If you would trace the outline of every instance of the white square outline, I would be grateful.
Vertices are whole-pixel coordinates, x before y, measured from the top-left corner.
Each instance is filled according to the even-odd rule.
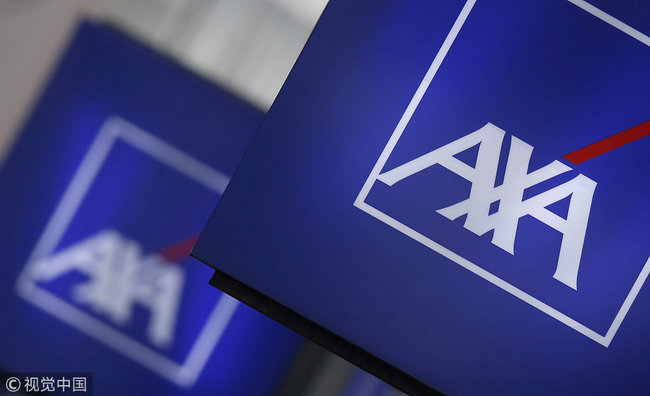
[[[477,0],[467,0],[451,29],[417,89],[361,190],[354,202],[354,206],[415,240],[484,279],[602,345],[608,347],[620,326],[650,272],[650,256],[646,262],[605,335],[601,335],[582,324],[487,271],[456,253],[439,244],[368,204],[365,200],[382,170],[420,102],[471,11]],[[566,0],[646,45],[650,47],[650,37],[636,30],[628,25],[582,0]]]
[[[120,140],[126,143],[213,191],[221,195],[229,181],[228,177],[154,136],[115,116],[111,116],[105,121],[84,157],[47,224],[16,283],[18,295],[40,308],[158,374],[182,387],[190,387],[195,383],[231,319],[238,305],[238,301],[225,294],[220,297],[184,361],[180,364],[97,319],[64,300],[37,285],[35,278],[36,263],[53,252],[62,238],[115,143]]]

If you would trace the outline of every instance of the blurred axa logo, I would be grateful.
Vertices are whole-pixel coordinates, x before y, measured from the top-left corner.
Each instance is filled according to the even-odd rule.
[[[228,182],[228,176],[160,138],[116,116],[111,116],[104,121],[63,193],[17,282],[17,290],[23,298],[59,319],[123,355],[181,386],[188,387],[195,383],[232,318],[238,303],[234,299],[204,287],[186,287],[193,279],[205,276],[203,266],[187,265],[188,254],[196,238],[190,236],[195,234]]]
[[[159,347],[165,347],[173,341],[177,314],[185,278],[183,271],[176,264],[167,262],[160,254],[144,255],[141,245],[136,241],[126,237],[114,230],[107,229],[38,262],[36,273],[38,282],[49,282],[75,270],[86,276],[87,280],[73,286],[70,291],[72,299],[79,304],[86,306],[99,315],[105,316],[118,326],[130,323],[136,303],[145,308],[150,312],[146,333],[150,342]]]

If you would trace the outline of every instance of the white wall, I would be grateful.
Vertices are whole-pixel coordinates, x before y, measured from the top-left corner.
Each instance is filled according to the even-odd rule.
[[[269,109],[328,0],[0,0],[0,164],[8,151],[24,118],[29,112],[68,38],[81,17],[85,15],[112,23],[160,51],[177,59],[180,63],[225,87],[263,109]]]
[[[0,0],[0,164],[6,155],[24,118],[28,113],[41,87],[44,83],[61,49],[65,45],[68,36],[73,30],[78,16],[88,7],[87,2],[79,0]]]

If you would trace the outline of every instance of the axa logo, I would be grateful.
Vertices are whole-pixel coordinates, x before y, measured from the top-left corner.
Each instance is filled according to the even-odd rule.
[[[592,200],[597,183],[580,173],[570,180],[524,200],[524,190],[572,170],[568,165],[556,160],[545,166],[529,172],[529,165],[533,151],[532,146],[513,135],[511,139],[503,183],[495,186],[502,144],[506,133],[495,125],[488,123],[480,129],[382,174],[376,178],[389,186],[435,165],[439,165],[471,183],[469,197],[450,206],[439,208],[435,211],[451,221],[465,215],[464,228],[479,236],[493,230],[492,243],[511,254],[515,255],[515,243],[519,220],[523,217],[529,215],[562,234],[562,240],[554,278],[573,289],[577,289],[577,279]],[[570,196],[568,213],[565,219],[546,208]],[[475,168],[458,159],[456,155],[478,145]],[[495,203],[499,209],[494,213],[490,213]]]
[[[434,279],[439,269],[425,265],[452,262],[605,347],[609,346],[650,273],[650,260],[647,250],[647,227],[643,219],[646,213],[647,186],[641,172],[631,170],[631,166],[643,166],[647,154],[637,142],[650,134],[650,122],[638,115],[630,117],[615,130],[573,114],[561,120],[582,121],[579,128],[570,123],[560,123],[556,117],[530,119],[505,107],[495,112],[495,106],[482,104],[494,97],[480,93],[503,88],[500,77],[480,74],[481,87],[477,92],[471,87],[478,79],[464,75],[481,67],[457,68],[469,58],[462,57],[475,33],[467,33],[465,46],[459,48],[454,44],[465,27],[476,1],[467,1],[425,73],[362,185],[353,205],[367,214],[435,253],[421,268],[423,279]],[[626,25],[622,30],[620,23],[603,12],[578,6],[637,40],[644,35]],[[522,109],[534,109],[544,115],[547,97],[537,97],[522,87],[528,103]],[[514,100],[521,94],[519,89],[503,95],[502,107]],[[413,258],[429,257],[426,251],[418,249]],[[538,73],[533,67],[529,75],[537,81]],[[566,141],[550,141],[552,137],[567,137]],[[626,156],[616,149],[624,147],[628,150]],[[617,177],[616,170],[625,172],[625,177]],[[516,131],[505,125],[519,125]],[[398,237],[382,233],[382,238]]]
[[[141,245],[136,241],[122,235],[115,230],[107,229],[37,262],[36,267],[36,281],[42,283],[51,282],[72,272],[84,274],[87,280],[73,286],[70,293],[72,300],[119,326],[124,326],[131,322],[136,304],[147,309],[149,313],[149,320],[146,330],[148,341],[158,347],[168,347],[173,341],[177,315],[185,278],[185,274],[179,266],[168,262],[159,254],[144,254]]]
[[[187,215],[173,227],[160,228],[155,221],[171,213],[181,211],[190,204],[208,211],[225,188],[228,176],[148,132],[117,116],[110,116],[102,125],[61,197],[16,282],[16,290],[25,300],[117,352],[180,386],[191,387],[197,380],[228,326],[238,305],[236,301],[228,296],[211,293],[203,295],[202,289],[185,287],[186,280],[196,274],[194,267],[183,266],[196,238],[177,239],[191,234],[203,220]],[[182,308],[198,297],[207,303],[210,310],[202,312]],[[97,197],[129,191],[128,199],[114,199],[98,203]],[[124,177],[122,168],[125,164],[139,172],[133,177]],[[137,194],[130,194],[130,183],[138,183]],[[188,197],[206,197],[188,201]],[[170,245],[168,241],[182,241]]]

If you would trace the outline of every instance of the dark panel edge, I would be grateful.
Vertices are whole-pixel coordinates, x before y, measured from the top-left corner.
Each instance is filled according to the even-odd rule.
[[[208,283],[213,286],[310,340],[404,392],[410,395],[444,395],[421,381],[339,336],[265,295],[259,292],[219,270],[215,269],[215,273]]]

